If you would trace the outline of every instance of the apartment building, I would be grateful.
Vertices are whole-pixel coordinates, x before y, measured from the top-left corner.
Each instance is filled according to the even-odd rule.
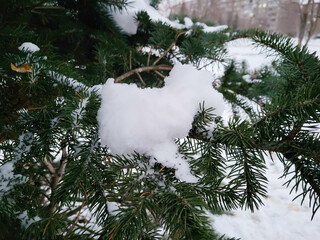
[[[194,0],[184,3],[182,3],[172,7],[171,11],[171,15],[177,14],[180,15],[185,14],[191,17],[196,17],[204,21],[212,21],[217,24],[226,24],[235,29],[240,29],[257,28],[265,30],[269,30],[283,33],[292,36],[296,36],[298,31],[300,21],[299,18],[299,5],[292,0]]]

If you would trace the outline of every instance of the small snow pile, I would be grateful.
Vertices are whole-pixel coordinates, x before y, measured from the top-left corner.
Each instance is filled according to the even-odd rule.
[[[19,47],[18,48],[20,51],[31,52],[33,53],[38,51],[41,49],[38,46],[30,42],[26,42],[24,43]]]
[[[227,25],[211,26],[207,26],[207,25],[203,23],[197,22],[196,25],[203,27],[203,31],[207,33],[216,32],[220,32],[225,30],[229,27]]]
[[[187,182],[196,182],[197,180],[191,173],[188,162],[178,154],[178,148],[174,141],[175,138],[183,138],[187,136],[192,124],[195,115],[199,109],[199,103],[205,101],[205,108],[213,107],[215,109],[213,113],[220,116],[224,109],[224,104],[222,95],[212,88],[212,76],[210,72],[206,71],[199,71],[190,65],[182,65],[178,64],[171,70],[170,75],[165,80],[165,86],[162,88],[148,89],[140,89],[134,84],[129,85],[125,84],[115,84],[112,78],[108,80],[102,89],[102,103],[98,113],[98,118],[100,129],[100,135],[102,143],[108,146],[113,154],[129,154],[135,151],[154,157],[159,162],[168,167],[176,169],[176,177]]]
[[[185,17],[184,20],[184,24],[186,28],[190,28],[195,25],[197,26],[201,26],[204,32],[208,33],[213,32],[219,32],[224,30],[228,28],[228,26],[226,25],[212,26],[208,26],[204,23],[198,22],[194,23],[189,17]]]

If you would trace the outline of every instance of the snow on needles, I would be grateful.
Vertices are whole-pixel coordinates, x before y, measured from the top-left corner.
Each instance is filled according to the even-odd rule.
[[[113,12],[112,13],[114,19],[118,25],[122,28],[123,32],[124,32],[129,35],[135,35],[138,27],[138,23],[135,19],[136,14],[140,11],[145,11],[149,14],[150,18],[154,21],[161,21],[170,25],[173,27],[180,29],[183,28],[183,25],[173,21],[171,21],[167,18],[161,15],[156,9],[151,6],[150,5],[150,1],[146,0],[132,0],[126,10],[122,11],[117,10]]]
[[[165,86],[162,88],[152,88],[140,89],[134,84],[115,84],[112,78],[108,80],[102,89],[102,102],[98,114],[99,127],[100,127],[99,133],[103,144],[108,146],[113,154],[125,155],[133,153],[134,151],[154,157],[159,162],[165,166],[176,169],[176,177],[182,181],[191,182],[196,182],[197,178],[191,174],[190,168],[187,160],[183,158],[178,152],[178,148],[174,141],[175,138],[185,138],[191,128],[194,117],[199,109],[199,103],[205,102],[205,108],[214,107],[214,114],[220,116],[224,109],[224,104],[222,95],[212,88],[212,76],[210,72],[206,71],[199,71],[190,65],[183,65],[177,64],[171,71],[169,76],[165,80]]]
[[[138,23],[135,18],[137,13],[140,11],[146,11],[150,17],[152,21],[160,21],[178,29],[187,28],[191,28],[194,24],[190,18],[186,17],[184,20],[186,24],[181,24],[176,21],[170,21],[167,17],[163,16],[160,12],[151,6],[149,0],[132,0],[126,10],[120,11],[116,10],[111,13],[115,21],[125,34],[132,35],[136,34],[138,27]],[[197,22],[195,25],[199,25],[202,26],[204,32],[213,32],[222,31],[229,27],[227,25],[217,26],[211,27],[213,26],[207,26],[206,24]]]
[[[38,51],[41,49],[38,46],[30,42],[25,42],[19,47],[17,48],[21,51],[31,52],[33,53]]]

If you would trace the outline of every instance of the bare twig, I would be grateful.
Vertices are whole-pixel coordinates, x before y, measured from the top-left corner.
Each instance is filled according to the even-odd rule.
[[[152,47],[151,45],[150,50],[148,54],[147,65],[148,67],[150,64],[150,59],[152,51]]]
[[[45,227],[43,232],[43,236],[44,236],[49,225],[51,221],[52,220],[49,220]]]
[[[159,169],[159,174],[165,167],[166,169],[166,166],[162,166],[160,170]]]
[[[138,76],[140,80],[144,87],[145,85],[146,87],[146,84],[142,78],[139,72],[136,72],[136,73]]]
[[[175,39],[166,51],[157,59],[155,61],[152,65],[155,66],[163,57],[167,55],[167,54],[175,45],[179,37],[187,32],[188,31],[183,31],[185,32],[181,32],[175,36]]]
[[[75,227],[78,220],[80,216],[81,211],[85,205],[85,201],[86,203],[85,199],[82,203],[81,207],[80,208],[74,221],[72,225],[69,230],[70,233],[74,228]]]
[[[129,58],[129,69],[132,70],[132,52],[130,49]]]
[[[164,78],[167,76],[165,76],[161,73],[159,71],[155,70],[155,73],[161,77]]]
[[[170,71],[172,68],[172,66],[166,65],[154,65],[152,66],[142,67],[134,69],[122,75],[115,79],[114,83],[119,83],[126,78],[131,76],[132,75],[137,73],[149,71],[162,70],[166,70]]]
[[[57,170],[53,185],[54,189],[58,184],[59,182],[62,178],[65,172],[65,170],[67,163],[67,152],[65,146],[62,151],[62,157],[61,157],[59,169]]]
[[[44,157],[44,158],[43,162],[45,166],[46,166],[50,173],[54,175],[56,174],[56,170],[52,164],[47,158],[48,157]]]
[[[39,110],[46,109],[46,107],[29,107],[31,108],[26,108],[26,110],[30,111],[35,110]]]
[[[85,205],[86,200],[87,202],[88,194],[87,195],[86,191],[82,184],[80,182],[80,185],[83,190],[85,196],[85,200],[83,200],[82,204],[79,210],[78,209],[78,213],[72,225],[69,230],[70,233],[74,228],[75,227],[78,220],[80,216],[81,211]]]

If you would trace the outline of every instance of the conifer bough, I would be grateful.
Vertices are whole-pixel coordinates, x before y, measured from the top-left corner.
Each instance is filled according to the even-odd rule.
[[[264,156],[270,152],[275,152],[284,166],[283,174],[288,180],[287,185],[294,191],[299,188],[303,190],[297,197],[303,201],[309,201],[313,217],[320,205],[320,169],[318,125],[319,121],[320,63],[318,58],[305,47],[297,47],[289,38],[277,34],[260,32],[255,30],[237,32],[227,29],[217,32],[204,32],[202,24],[178,29],[161,22],[153,22],[147,12],[139,12],[136,17],[138,24],[137,33],[129,36],[123,33],[112,17],[116,9],[128,7],[128,2],[115,0],[27,1],[1,1],[0,16],[1,31],[0,90],[0,239],[214,239],[229,239],[214,232],[208,215],[239,208],[258,209],[267,193],[266,167]],[[195,102],[197,106],[185,135],[170,140],[166,146],[173,147],[181,162],[188,163],[189,172],[197,179],[192,182],[184,181],[177,176],[178,166],[170,166],[176,157],[171,155],[167,162],[158,160],[166,151],[158,151],[158,158],[145,152],[134,152],[124,155],[116,155],[106,146],[102,146],[99,134],[100,126],[97,117],[102,102],[101,87],[110,77],[120,84],[135,84],[144,93],[166,89],[165,80],[176,63],[191,64],[198,68],[215,64],[217,59],[228,65],[224,44],[234,39],[249,37],[257,44],[278,57],[274,69],[256,88],[241,81],[236,85],[237,70],[229,65],[217,89],[227,101],[245,110],[250,119],[244,120],[236,116],[224,125],[216,111],[202,102]],[[257,112],[236,97],[240,95],[254,101],[260,101],[263,111]],[[33,42],[41,50],[31,51],[17,48],[27,42]],[[169,113],[164,117],[155,105],[152,113],[166,119],[174,116]],[[148,115],[141,115],[139,124],[147,126]],[[255,94],[268,87],[272,89],[266,95]],[[150,134],[162,134],[158,124]],[[186,84],[176,91],[178,96],[183,95]],[[220,96],[211,85],[208,89],[215,96]],[[273,81],[275,87],[271,88],[268,81]],[[190,106],[186,105],[181,109],[188,110]]]

